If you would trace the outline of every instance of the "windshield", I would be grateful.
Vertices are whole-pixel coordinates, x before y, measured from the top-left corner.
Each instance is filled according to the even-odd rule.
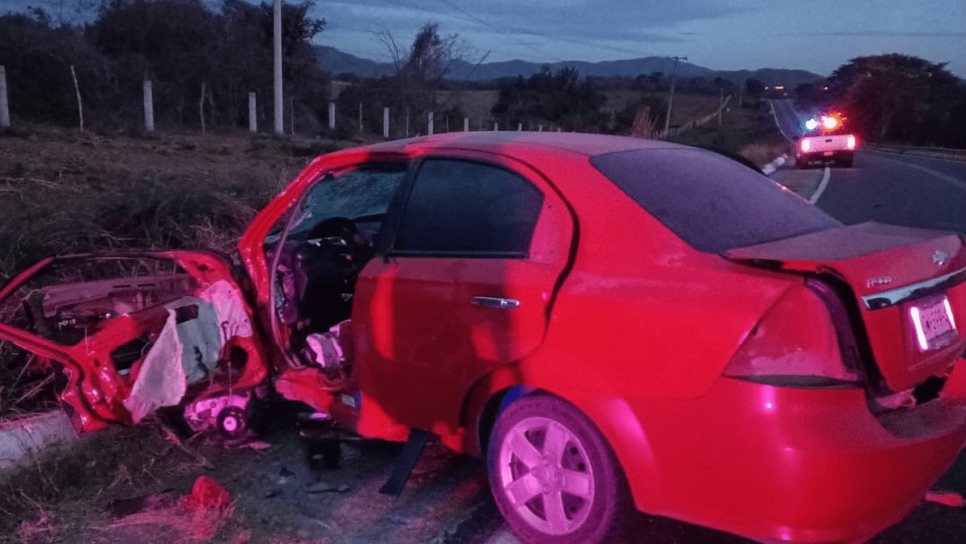
[[[633,150],[597,156],[591,160],[592,164],[632,199],[692,247],[704,252],[721,253],[730,249],[758,244],[840,226],[839,222],[766,177],[737,162],[714,153],[692,148],[654,150]]]

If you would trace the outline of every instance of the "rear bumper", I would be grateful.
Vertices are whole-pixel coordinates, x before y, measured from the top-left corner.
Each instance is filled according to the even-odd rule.
[[[878,419],[869,412],[863,391],[856,389],[813,390],[782,388],[723,378],[706,397],[640,409],[639,416],[653,455],[655,482],[631,482],[638,508],[764,541],[813,542],[855,542],[864,540],[902,519],[917,505],[933,483],[946,471],[963,447],[966,436],[966,362],[960,362],[941,399],[915,409]]]
[[[835,161],[844,160],[854,156],[854,150],[849,150],[846,149],[842,150],[813,151],[806,153],[799,151],[797,155],[797,160],[806,162]]]

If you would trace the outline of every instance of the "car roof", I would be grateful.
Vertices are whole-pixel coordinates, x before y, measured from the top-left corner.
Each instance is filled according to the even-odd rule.
[[[589,157],[615,152],[632,150],[683,149],[693,149],[689,147],[664,141],[600,134],[549,132],[499,131],[479,131],[477,132],[454,132],[393,141],[371,145],[366,148],[374,152],[407,152],[428,149],[440,148],[472,150],[511,155],[524,154],[529,150],[545,152],[549,149]]]

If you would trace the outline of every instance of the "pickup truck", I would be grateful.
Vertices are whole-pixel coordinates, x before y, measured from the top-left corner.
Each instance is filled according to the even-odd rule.
[[[820,119],[812,117],[805,122],[805,129],[797,144],[796,163],[797,168],[807,168],[812,162],[832,163],[840,166],[849,167],[853,166],[854,154],[857,144],[857,139],[855,135],[845,130],[843,122],[837,116],[824,116]]]

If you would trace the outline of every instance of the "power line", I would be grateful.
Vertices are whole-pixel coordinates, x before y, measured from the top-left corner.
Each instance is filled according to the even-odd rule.
[[[555,40],[600,49],[604,49],[639,56],[640,52],[597,43],[590,41],[554,35],[543,34],[532,30],[518,28],[510,26],[498,27],[471,13],[460,6],[448,0],[438,0],[442,3],[461,12],[471,19],[472,22],[478,23],[505,34],[505,29],[520,34],[525,34],[550,40]]]
[[[468,15],[461,16],[459,15],[449,14],[448,17],[493,28],[499,31],[500,34],[506,35],[506,33],[480,19],[474,19],[472,14],[469,14],[457,6],[449,6]],[[436,16],[440,15],[439,12],[397,0],[380,0],[384,3],[428,13]],[[510,42],[530,49],[544,56],[562,62],[564,60],[530,44],[515,40]]]

